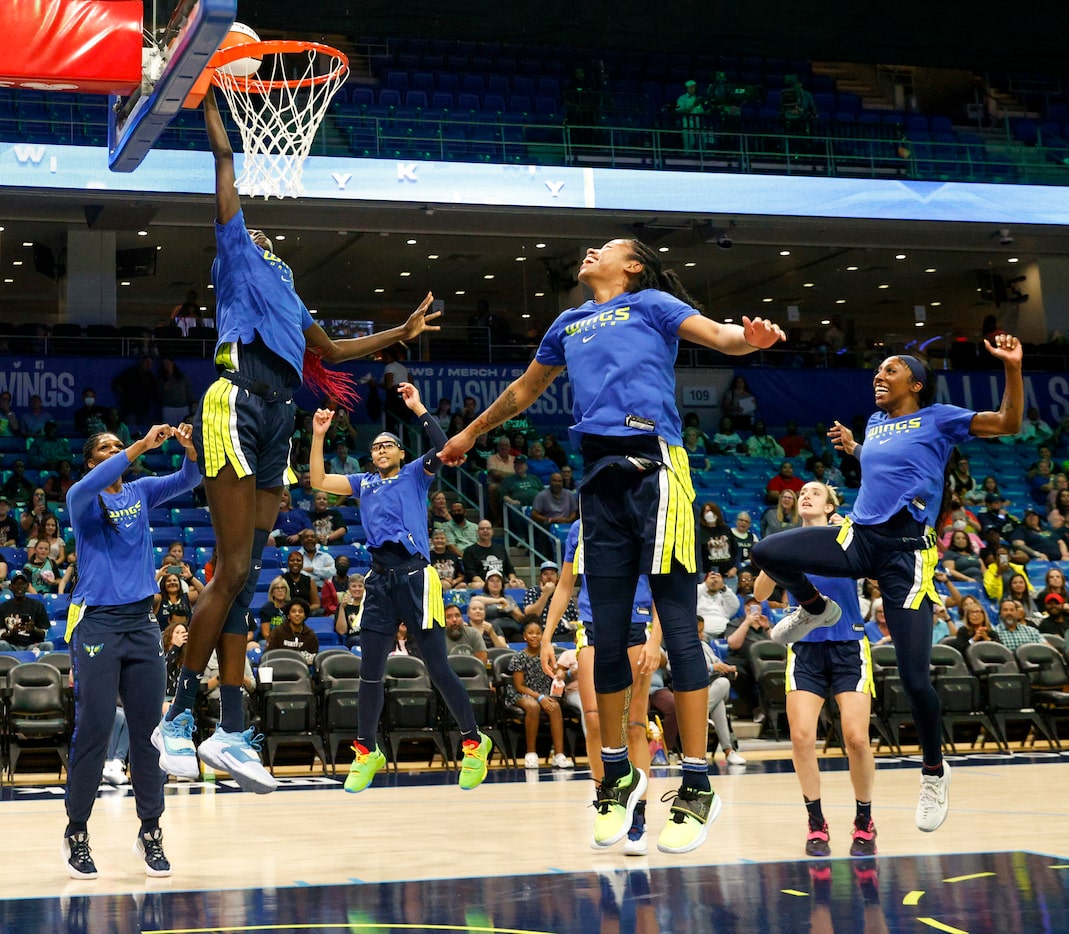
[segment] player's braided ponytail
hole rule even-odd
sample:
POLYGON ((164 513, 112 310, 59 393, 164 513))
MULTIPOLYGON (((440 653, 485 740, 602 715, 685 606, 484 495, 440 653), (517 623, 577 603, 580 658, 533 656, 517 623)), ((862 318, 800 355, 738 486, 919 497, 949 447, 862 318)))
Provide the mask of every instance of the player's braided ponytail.
POLYGON ((634 239, 626 241, 631 247, 632 257, 642 263, 644 269, 638 274, 635 287, 629 291, 637 291, 645 289, 657 289, 668 293, 700 311, 702 307, 687 291, 679 277, 673 270, 665 269, 658 253, 639 240, 634 239))

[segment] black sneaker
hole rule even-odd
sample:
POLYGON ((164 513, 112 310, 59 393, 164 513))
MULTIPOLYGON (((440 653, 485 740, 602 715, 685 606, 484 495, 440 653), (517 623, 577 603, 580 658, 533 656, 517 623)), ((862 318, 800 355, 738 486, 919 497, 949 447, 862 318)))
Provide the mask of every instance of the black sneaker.
POLYGON ((153 831, 139 833, 134 846, 134 852, 145 860, 146 875, 156 877, 169 877, 172 873, 171 865, 165 855, 162 844, 162 831, 159 827, 153 831))
POLYGON ((97 869, 91 856, 88 833, 83 831, 64 837, 62 851, 70 877, 74 879, 96 879, 98 875, 97 869))
POLYGON ((808 827, 805 848, 806 854, 810 856, 825 857, 830 855, 830 847, 828 826, 826 822, 819 828, 808 827))
POLYGON ((877 835, 874 822, 870 819, 865 827, 859 827, 855 824, 852 833, 852 840, 850 851, 851 857, 871 857, 877 855, 876 837, 877 835))

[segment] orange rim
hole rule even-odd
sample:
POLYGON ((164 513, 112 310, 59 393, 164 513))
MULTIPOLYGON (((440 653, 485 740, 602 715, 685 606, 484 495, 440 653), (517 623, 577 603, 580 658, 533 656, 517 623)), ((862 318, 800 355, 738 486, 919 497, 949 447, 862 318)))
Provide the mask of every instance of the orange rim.
POLYGON ((269 40, 241 44, 218 50, 213 56, 208 66, 212 71, 212 81, 215 85, 249 93, 264 93, 285 88, 294 89, 324 84, 342 76, 348 68, 348 58, 343 52, 327 45, 310 41, 288 40, 269 40), (334 66, 325 74, 300 78, 265 81, 254 76, 244 77, 232 75, 218 71, 220 67, 245 58, 269 55, 291 54, 312 51, 329 56, 334 66))

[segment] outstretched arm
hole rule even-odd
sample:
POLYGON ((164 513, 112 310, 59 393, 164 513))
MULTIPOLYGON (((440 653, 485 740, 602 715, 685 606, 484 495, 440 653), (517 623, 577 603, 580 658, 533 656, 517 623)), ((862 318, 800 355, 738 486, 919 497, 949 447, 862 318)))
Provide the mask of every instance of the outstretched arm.
POLYGON ((417 418, 420 425, 429 437, 432 447, 422 458, 424 470, 429 475, 436 473, 443 465, 437 454, 447 442, 447 436, 436 419, 431 416, 422 401, 418 390, 413 384, 401 381, 398 385, 398 390, 407 407, 417 418))
POLYGON ((403 325, 363 337, 338 340, 332 340, 317 323, 305 330, 306 342, 310 349, 319 352, 325 362, 335 363, 368 356, 401 341, 414 339, 425 331, 439 331, 441 326, 427 323, 441 316, 441 312, 427 313, 433 302, 433 294, 429 291, 425 298, 403 325))
POLYGON ((210 87, 203 100, 205 126, 215 162, 217 215, 217 222, 224 225, 241 210, 240 200, 235 184, 235 175, 233 150, 225 129, 215 96, 214 88, 210 87))
POLYGON ((1019 340, 1010 334, 997 334, 993 343, 985 338, 985 345, 990 354, 1004 363, 1006 383, 999 411, 978 412, 974 415, 970 427, 971 435, 986 438, 1017 434, 1020 430, 1024 411, 1024 396, 1022 372, 1023 349, 1019 340))
POLYGON ((785 340, 785 336, 779 326, 759 317, 752 319, 742 316, 742 325, 724 324, 699 314, 689 316, 680 324, 678 333, 679 337, 730 355, 743 355, 773 346, 777 342, 785 340))
POLYGON ((324 439, 335 413, 329 409, 318 409, 313 418, 313 434, 311 442, 309 458, 309 469, 311 484, 314 489, 343 496, 350 496, 354 492, 346 475, 326 473, 324 459, 324 439))
POLYGON ((502 424, 531 405, 563 370, 563 366, 547 366, 532 360, 525 372, 510 384, 493 403, 464 429, 451 438, 439 454, 445 464, 455 466, 462 463, 464 454, 471 448, 479 435, 502 424))

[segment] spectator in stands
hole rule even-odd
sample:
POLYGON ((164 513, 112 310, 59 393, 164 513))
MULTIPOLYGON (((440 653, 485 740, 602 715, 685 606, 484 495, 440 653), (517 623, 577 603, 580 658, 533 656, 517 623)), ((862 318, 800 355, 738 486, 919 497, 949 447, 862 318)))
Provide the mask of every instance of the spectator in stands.
POLYGON ((11 573, 9 584, 11 597, 0 604, 0 651, 7 652, 14 651, 35 650, 39 652, 50 651, 54 648, 51 642, 45 641, 50 622, 43 602, 26 596, 30 586, 29 576, 21 569, 11 573))
POLYGON ((309 664, 313 662, 319 650, 318 636, 307 626, 306 621, 311 615, 311 608, 308 602, 298 597, 291 599, 284 609, 284 618, 281 624, 272 630, 267 641, 266 649, 289 648, 298 650, 309 664))
POLYGON ((492 571, 503 572, 507 582, 506 586, 511 588, 524 587, 524 583, 516 576, 513 565, 506 549, 493 541, 493 527, 488 519, 481 519, 477 525, 477 542, 464 550, 462 557, 465 578, 472 589, 484 588, 486 575, 492 571))
POLYGON ((118 401, 122 419, 127 422, 139 426, 146 423, 157 402, 157 382, 153 358, 147 355, 140 358, 137 363, 121 371, 112 381, 112 389, 118 401))
POLYGON ((1043 605, 1045 609, 1045 615, 1039 623, 1038 628, 1041 633, 1057 635, 1065 639, 1069 618, 1066 598, 1056 592, 1049 592, 1043 600, 1043 605))
POLYGON ((535 747, 542 713, 548 716, 552 745, 555 752, 552 761, 553 767, 559 769, 574 768, 574 762, 564 755, 563 715, 558 697, 552 696, 552 680, 543 670, 541 660, 542 625, 535 620, 530 620, 523 629, 525 648, 510 658, 508 666, 513 682, 506 684, 506 701, 523 709, 526 744, 525 769, 539 768, 539 757, 535 747))
POLYGON ((62 575, 57 564, 49 556, 50 546, 48 540, 42 537, 36 540, 34 547, 29 553, 23 571, 29 576, 32 592, 39 594, 53 594, 58 592, 62 575))
POLYGON ((106 430, 116 435, 122 442, 128 446, 132 439, 131 433, 126 423, 122 420, 118 409, 114 407, 108 407, 105 411, 103 418, 105 429, 106 430))
POLYGON ((985 533, 990 529, 996 529, 1001 539, 1008 541, 1017 520, 1003 509, 1003 499, 999 494, 989 493, 984 496, 986 509, 978 515, 981 537, 986 537, 985 533))
POLYGON ((74 412, 73 418, 75 430, 79 435, 90 435, 104 430, 104 407, 97 404, 97 396, 95 391, 92 387, 88 387, 83 390, 83 406, 74 412))
POLYGON ((469 452, 465 464, 472 471, 483 471, 487 469, 488 459, 494 454, 494 447, 491 443, 487 433, 484 432, 478 435, 473 446, 469 452))
POLYGON ((1038 464, 1034 473, 1029 478, 1029 492, 1032 502, 1036 504, 1045 504, 1048 496, 1053 488, 1053 466, 1051 460, 1041 460, 1038 464))
MULTIPOLYGON (((558 580, 559 566, 553 561, 547 560, 541 564, 537 586, 529 587, 525 593, 523 611, 527 618, 537 620, 544 626, 547 619, 550 601, 558 580)), ((573 598, 562 616, 562 623, 571 623, 570 629, 574 629, 574 625, 578 618, 578 611, 573 598)))
POLYGON ((977 601, 970 601, 965 612, 962 622, 954 636, 954 647, 964 654, 969 644, 988 641, 1000 641, 993 633, 987 613, 983 606, 977 601))
POLYGON ((334 411, 334 417, 326 436, 325 443, 334 448, 340 442, 345 443, 351 452, 355 447, 358 439, 356 431, 352 424, 348 410, 338 405, 332 400, 327 400, 323 406, 334 411))
POLYGON ((509 474, 514 473, 514 457, 511 443, 507 435, 500 435, 494 443, 494 453, 488 457, 486 467, 489 480, 494 483, 499 483, 509 474))
POLYGON ((736 566, 741 570, 748 569, 750 565, 750 553, 755 543, 759 540, 759 536, 752 530, 752 518, 749 512, 741 509, 736 515, 735 525, 731 530, 736 545, 736 566))
POLYGON ((693 152, 698 150, 701 138, 702 126, 701 118, 704 113, 702 98, 698 96, 697 82, 693 79, 686 81, 684 93, 677 98, 675 108, 676 113, 680 115, 683 138, 683 147, 685 152, 693 152))
POLYGON ((1060 513, 1063 519, 1069 520, 1069 489, 1055 492, 1053 511, 1060 513))
POLYGON ((769 458, 782 458, 784 454, 783 450, 776 440, 767 433, 767 429, 763 421, 757 419, 753 424, 753 432, 746 444, 746 453, 750 456, 759 456, 769 458))
MULTIPOLYGON (((751 569, 739 571, 735 593, 740 603, 740 608, 745 605, 746 599, 752 595, 755 579, 755 572, 751 569)), ((776 592, 774 588, 773 595, 776 592)))
POLYGON ((1011 560, 1010 549, 1004 545, 999 545, 995 551, 985 569, 983 580, 984 589, 991 600, 997 600, 1002 597, 1014 575, 1019 575, 1028 579, 1024 566, 1011 560))
POLYGON ((381 350, 381 360, 385 365, 381 385, 384 391, 385 429, 404 439, 411 419, 411 413, 399 392, 399 384, 409 381, 408 371, 403 362, 405 352, 402 344, 395 344, 381 350))
POLYGON ((307 513, 318 542, 325 546, 338 542, 342 542, 347 531, 347 527, 339 510, 329 507, 329 494, 319 489, 313 496, 313 508, 307 513))
POLYGON ((335 446, 334 455, 328 462, 328 470, 332 473, 344 475, 349 475, 361 472, 358 460, 351 456, 348 445, 343 441, 339 441, 335 446))
POLYGON ((283 576, 290 589, 291 599, 301 598, 309 605, 310 614, 314 615, 321 607, 318 591, 318 586, 311 576, 303 573, 304 560, 299 549, 289 553, 287 560, 287 571, 283 576))
POLYGON ((520 641, 524 624, 527 617, 524 611, 510 595, 505 592, 504 583, 501 571, 492 569, 487 574, 482 594, 472 594, 469 603, 469 617, 472 604, 481 607, 483 617, 492 628, 504 637, 507 642, 520 641))
POLYGON ((288 580, 285 576, 278 576, 271 580, 268 589, 268 598, 260 607, 257 614, 260 621, 260 640, 266 642, 270 635, 271 631, 282 623, 285 617, 285 609, 292 597, 288 580))
POLYGON ((503 478, 499 488, 500 496, 504 503, 518 507, 528 507, 532 506, 536 498, 544 489, 543 481, 537 476, 529 472, 529 466, 528 457, 519 454, 514 460, 514 473, 503 478))
POLYGON ((69 460, 63 459, 57 463, 56 473, 48 477, 44 484, 46 499, 49 503, 64 505, 67 492, 74 483, 75 479, 72 474, 72 465, 69 460))
POLYGON ((793 419, 787 421, 786 426, 786 432, 779 440, 779 444, 783 448, 785 456, 789 458, 797 457, 801 455, 806 446, 806 439, 799 433, 797 422, 793 419))
POLYGON ((21 434, 19 421, 18 417, 12 408, 12 397, 9 391, 5 390, 0 393, 0 437, 10 437, 21 434))
POLYGON ((667 655, 662 648, 659 654, 659 666, 652 672, 648 695, 648 705, 651 718, 655 715, 659 716, 661 724, 665 751, 676 757, 679 746, 679 737, 678 718, 674 693, 671 687, 671 675, 668 665, 667 655))
POLYGON ((473 655, 485 664, 488 658, 488 653, 481 633, 465 625, 460 607, 448 604, 445 608, 445 630, 447 651, 448 655, 465 654, 473 655))
POLYGON ((192 611, 189 598, 182 588, 182 582, 178 574, 168 571, 159 578, 159 592, 153 597, 153 611, 158 621, 161 631, 169 626, 175 610, 181 608, 187 621, 192 611))
POLYGON ((738 596, 725 586, 723 575, 717 569, 711 569, 705 576, 704 580, 697 585, 697 613, 704 621, 704 629, 713 638, 723 637, 729 622, 739 612, 740 604, 738 596))
POLYGON ((307 529, 298 534, 299 542, 301 547, 299 553, 302 559, 302 572, 310 576, 320 588, 336 574, 335 560, 319 543, 316 532, 311 529, 307 529))
POLYGON ((27 540, 36 539, 39 535, 42 524, 47 516, 54 515, 47 507, 47 502, 43 488, 35 488, 32 493, 30 507, 23 510, 19 518, 20 526, 27 540))
POLYGON ((807 468, 810 472, 813 480, 837 488, 845 485, 844 477, 838 467, 826 465, 823 461, 819 459, 811 458, 807 463, 807 468))
POLYGON ((562 484, 564 489, 573 492, 577 492, 577 487, 575 483, 573 469, 570 465, 566 464, 560 468, 560 472, 562 479, 562 484))
POLYGON ((813 471, 812 461, 817 458, 824 463, 826 467, 834 467, 838 462, 839 457, 828 435, 826 423, 816 422, 813 431, 806 440, 806 448, 814 456, 807 460, 806 466, 808 470, 813 471))
POLYGON ((45 425, 49 420, 53 420, 52 414, 44 409, 41 397, 34 393, 29 400, 29 409, 20 416, 21 434, 29 439, 43 434, 45 425))
POLYGON ((452 522, 444 529, 448 543, 455 547, 458 555, 462 555, 465 550, 477 541, 477 529, 476 524, 468 520, 463 502, 458 501, 450 504, 450 514, 452 522))
POLYGON ((293 545, 298 544, 301 531, 312 529, 312 525, 307 513, 302 509, 292 507, 291 494, 288 488, 282 488, 281 498, 278 516, 274 524, 275 526, 269 536, 270 543, 276 546, 293 545))
POLYGON ((300 509, 308 513, 313 509, 315 504, 315 492, 311 485, 310 473, 306 470, 299 472, 297 485, 290 489, 292 507, 300 509))
POLYGON ((1034 588, 1025 574, 1014 574, 1010 578, 1004 594, 1014 599, 1022 608, 1027 619, 1037 618, 1042 615, 1039 605, 1036 600, 1034 588))
MULTIPOLYGON (((725 705, 738 670, 733 666, 726 664, 721 657, 719 648, 706 638, 703 617, 699 614, 697 618, 698 633, 710 680, 709 694, 707 708, 709 721, 713 727, 719 747, 724 750, 726 763, 730 766, 745 766, 746 760, 738 751, 738 742, 731 730, 725 705)), ((714 761, 716 748, 713 747, 714 761)))
MULTIPOLYGON (((726 662, 736 668, 735 690, 742 704, 747 708, 755 722, 764 722, 765 713, 760 706, 756 689, 756 684, 749 656, 751 645, 755 642, 768 640, 771 627, 768 618, 761 611, 761 604, 754 598, 750 598, 745 605, 744 613, 729 620, 724 633, 728 647, 726 662)), ((702 613, 709 626, 709 616, 702 613)))
POLYGON ((1042 445, 1048 442, 1054 435, 1054 430, 1041 416, 1039 411, 1035 406, 1031 406, 1027 410, 1019 432, 1012 436, 1003 436, 999 440, 1005 443, 1015 443, 1027 445, 1042 445))
POLYGON ((48 545, 48 556, 58 568, 66 564, 66 547, 64 539, 60 532, 59 521, 53 513, 47 513, 40 524, 37 536, 28 540, 26 546, 28 551, 34 551, 38 542, 44 540, 48 545))
POLYGON ((468 623, 476 631, 480 633, 487 648, 497 647, 501 648, 508 647, 508 643, 497 627, 487 620, 484 604, 472 602, 468 607, 468 623))
POLYGON ((986 496, 990 493, 998 494, 1000 502, 1002 499, 997 480, 993 475, 986 475, 976 486, 973 490, 966 494, 963 499, 964 504, 973 507, 984 507, 986 496))
POLYGON ((393 642, 393 647, 389 654, 392 655, 408 655, 419 658, 422 658, 420 646, 418 641, 410 636, 406 623, 401 621, 398 626, 393 642))
POLYGON ((797 494, 804 484, 802 478, 795 476, 793 462, 786 460, 781 463, 778 473, 769 480, 766 486, 766 503, 776 505, 779 501, 782 490, 790 490, 797 494))
POLYGON ((156 392, 161 408, 161 417, 164 423, 176 425, 188 420, 196 402, 189 379, 171 358, 165 357, 160 359, 160 370, 156 378, 156 392))
POLYGON ((814 122, 817 116, 817 111, 813 95, 803 87, 798 75, 790 74, 785 77, 784 86, 780 93, 780 114, 784 121, 788 133, 809 135, 812 131, 814 122))
POLYGON ((1062 599, 1063 603, 1069 602, 1069 589, 1067 589, 1065 575, 1059 567, 1050 567, 1045 574, 1045 586, 1036 596, 1036 602, 1039 607, 1045 607, 1046 599, 1050 594, 1058 594, 1062 599))
MULTIPOLYGON (((960 528, 975 538, 974 547, 982 547, 982 541, 979 537, 980 521, 974 512, 964 505, 958 493, 954 492, 949 495, 947 507, 939 516, 936 523, 936 530, 939 535, 948 539, 951 531, 960 528)), ((949 542, 943 542, 944 546, 949 542)))
POLYGON ((558 441, 555 433, 548 432, 543 435, 543 444, 545 451, 545 455, 557 465, 559 469, 569 464, 568 454, 558 441))
POLYGON ((1050 561, 1064 560, 1069 559, 1069 548, 1064 541, 1049 530, 1041 529, 1041 517, 1035 508, 1029 506, 1025 510, 1022 522, 1011 534, 1012 545, 1032 558, 1050 561))
POLYGON ((698 427, 691 426, 682 428, 682 445, 687 454, 693 468, 707 470, 710 463, 707 455, 707 450, 703 434, 698 427))
MULTIPOLYGON (((25 477, 25 461, 19 457, 12 464, 12 474, 0 489, 0 494, 18 506, 24 506, 30 503, 37 488, 25 477)), ((45 496, 42 488, 40 503, 34 502, 32 506, 35 521, 42 517, 41 512, 45 507, 45 496)), ((28 531, 28 524, 24 522, 23 527, 24 531, 28 531)), ((30 511, 24 512, 25 517, 30 511)))
POLYGON ((334 559, 334 575, 323 582, 320 591, 320 599, 323 615, 334 617, 337 613, 340 605, 340 595, 345 593, 349 585, 350 560, 347 555, 340 555, 334 559))
POLYGON ((12 511, 12 504, 10 499, 5 496, 0 496, 0 547, 16 547, 20 537, 21 531, 16 515, 12 511))
POLYGON ((951 490, 964 500, 967 496, 975 490, 978 485, 970 472, 970 463, 968 457, 960 456, 953 465, 948 477, 948 482, 951 490))
POLYGON ((737 550, 737 542, 725 520, 720 506, 715 501, 707 501, 700 506, 698 530, 699 536, 699 546, 702 559, 702 571, 718 570, 725 578, 734 580, 738 573, 737 550))
POLYGON ((342 639, 348 649, 359 645, 361 623, 365 605, 364 599, 365 595, 364 575, 359 573, 350 573, 348 577, 346 589, 338 593, 338 606, 335 623, 335 631, 342 639))
POLYGON ((933 604, 933 625, 932 640, 933 646, 945 638, 950 638, 956 635, 958 627, 954 621, 947 607, 940 604, 933 604))
POLYGON ((441 580, 443 593, 458 587, 463 589, 465 585, 465 579, 460 552, 455 547, 448 544, 444 529, 439 529, 431 533, 429 558, 430 564, 437 572, 441 580))
POLYGON ((746 444, 734 426, 732 419, 728 416, 724 416, 720 419, 718 431, 712 438, 715 453, 723 455, 738 453, 747 453, 746 444))
POLYGON ((871 617, 865 626, 865 633, 871 645, 892 644, 892 639, 886 619, 883 597, 872 600, 871 611, 871 617))
POLYGON ((165 691, 165 705, 173 697, 179 674, 183 663, 185 646, 188 640, 188 626, 189 616, 185 609, 176 607, 172 614, 169 624, 161 633, 161 647, 164 653, 166 674, 165 691))
POLYGON ((943 554, 942 563, 949 577, 953 580, 983 582, 984 569, 970 537, 963 529, 956 529, 951 532, 948 546, 943 554))
POLYGON ((550 476, 549 487, 538 493, 531 506, 531 518, 536 522, 552 532, 554 525, 569 525, 578 518, 578 495, 563 489, 563 478, 558 471, 550 476))
POLYGON ((789 529, 799 527, 801 523, 797 510, 797 494, 790 489, 783 489, 779 495, 776 505, 769 507, 762 516, 761 527, 761 538, 766 539, 771 535, 789 529))
POLYGON ((529 446, 528 453, 526 458, 528 473, 534 476, 543 484, 547 483, 551 475, 559 470, 558 465, 546 456, 542 443, 538 441, 532 441, 529 446))
POLYGON ((998 624, 994 632, 995 638, 1012 651, 1021 645, 1033 643, 1041 643, 1045 641, 1039 629, 1027 622, 1027 610, 1019 601, 1008 596, 999 601, 999 617, 998 624))
POLYGON ((59 436, 59 425, 54 421, 48 418, 41 435, 30 438, 30 447, 26 454, 29 461, 35 468, 47 470, 55 470, 60 461, 71 461, 71 442, 59 436))
POLYGON ((1069 478, 1063 470, 1060 470, 1052 475, 1051 487, 1044 505, 1047 512, 1051 511, 1056 506, 1058 495, 1064 491, 1069 491, 1069 478))
POLYGON ((436 491, 430 498, 428 525, 430 533, 439 528, 443 530, 453 521, 449 512, 448 503, 444 492, 436 491))
POLYGON ((439 401, 436 409, 432 416, 447 435, 454 416, 452 411, 451 402, 448 398, 443 397, 439 401))

